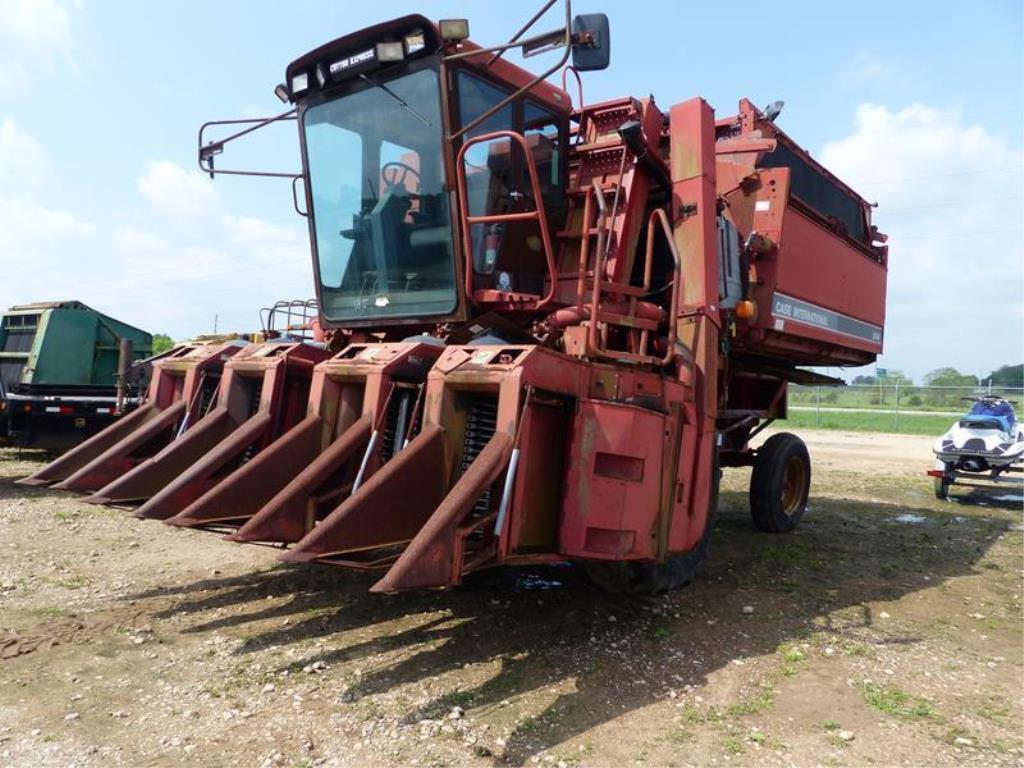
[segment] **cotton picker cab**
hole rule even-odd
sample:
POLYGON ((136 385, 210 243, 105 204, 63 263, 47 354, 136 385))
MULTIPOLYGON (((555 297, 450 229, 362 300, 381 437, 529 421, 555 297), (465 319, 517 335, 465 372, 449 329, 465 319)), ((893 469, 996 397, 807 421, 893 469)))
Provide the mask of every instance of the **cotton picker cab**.
POLYGON ((804 513, 810 480, 810 459, 799 437, 777 433, 753 451, 749 440, 774 419, 786 417, 786 383, 823 380, 799 365, 865 365, 881 351, 887 252, 870 221, 871 207, 775 127, 776 108, 765 113, 743 100, 737 115, 721 118, 699 97, 662 109, 648 96, 587 104, 565 91, 565 76, 606 67, 610 51, 608 20, 602 15, 573 16, 567 1, 563 25, 550 34, 528 34, 551 0, 505 45, 483 49, 468 40, 468 22, 408 16, 341 37, 293 61, 276 93, 291 109, 267 120, 208 122, 200 132, 199 165, 211 175, 255 173, 219 167, 225 144, 269 123, 296 121, 303 163, 302 172, 260 174, 292 178, 293 204, 309 223, 320 323, 331 355, 314 367, 305 417, 166 518, 172 524, 226 532, 233 541, 289 544, 283 559, 379 571, 374 592, 457 585, 470 571, 505 564, 580 562, 599 584, 613 591, 648 592, 687 583, 706 557, 721 466, 754 465, 750 499, 755 526, 770 532, 791 530, 804 513), (526 57, 549 51, 558 60, 537 77, 508 60, 517 47, 526 57), (561 70, 562 89, 546 80, 561 70))

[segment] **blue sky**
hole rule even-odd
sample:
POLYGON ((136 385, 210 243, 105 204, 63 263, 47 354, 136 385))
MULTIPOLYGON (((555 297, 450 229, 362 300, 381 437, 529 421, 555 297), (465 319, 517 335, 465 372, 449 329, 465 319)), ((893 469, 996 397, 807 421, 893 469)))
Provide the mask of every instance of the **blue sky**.
MULTIPOLYGON (((145 3, 44 0, 0 0, 0 305, 72 296, 148 329, 182 338, 211 328, 216 313, 222 330, 254 328, 258 309, 279 298, 306 297, 313 291, 305 223, 292 212, 288 183, 261 179, 205 179, 194 173, 195 131, 207 119, 268 114, 281 108, 271 92, 290 60, 329 39, 386 18, 419 11, 432 18, 469 17, 474 40, 487 44, 507 38, 532 12, 532 5, 473 2, 292 2, 145 3)), ((575 3, 576 12, 606 11, 612 21, 612 67, 585 77, 586 100, 653 94, 663 107, 697 94, 728 115, 743 95, 760 104, 785 99, 780 126, 880 207, 875 221, 892 236, 887 347, 880 364, 919 376, 943 364, 978 374, 1024 357, 1024 213, 1024 178, 1022 10, 1020 2, 730 4, 618 2, 575 3)), ((298 168, 294 128, 289 125, 226 156, 223 161, 274 170, 298 168)))

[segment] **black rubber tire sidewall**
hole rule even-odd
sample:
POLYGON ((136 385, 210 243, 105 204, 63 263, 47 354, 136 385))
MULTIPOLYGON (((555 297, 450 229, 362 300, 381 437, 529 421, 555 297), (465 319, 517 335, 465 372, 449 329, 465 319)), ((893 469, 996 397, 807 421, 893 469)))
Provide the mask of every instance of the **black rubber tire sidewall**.
POLYGON ((770 436, 757 452, 751 477, 749 496, 751 512, 754 524, 760 530, 772 533, 790 532, 797 526, 805 513, 811 478, 811 466, 809 454, 805 444, 799 437, 790 433, 780 433, 770 436), (801 459, 805 466, 803 496, 803 502, 796 513, 788 516, 783 508, 782 496, 785 468, 793 457, 801 459))

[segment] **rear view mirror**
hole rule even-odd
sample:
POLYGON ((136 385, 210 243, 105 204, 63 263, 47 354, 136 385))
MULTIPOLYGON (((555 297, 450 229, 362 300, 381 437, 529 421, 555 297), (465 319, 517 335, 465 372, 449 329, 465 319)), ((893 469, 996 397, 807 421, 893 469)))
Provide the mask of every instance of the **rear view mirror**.
POLYGON ((610 41, 609 22, 606 14, 586 14, 575 16, 572 27, 573 37, 573 48, 572 53, 573 67, 579 71, 593 71, 602 70, 608 67, 610 58, 610 41))

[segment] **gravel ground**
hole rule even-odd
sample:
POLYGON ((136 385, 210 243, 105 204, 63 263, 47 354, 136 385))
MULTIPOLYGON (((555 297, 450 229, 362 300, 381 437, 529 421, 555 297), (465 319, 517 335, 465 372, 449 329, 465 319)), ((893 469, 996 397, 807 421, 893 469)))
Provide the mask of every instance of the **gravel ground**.
POLYGON ((456 591, 382 597, 366 593, 374 576, 278 564, 275 549, 233 545, 215 536, 136 520, 121 510, 89 506, 71 494, 14 485, 12 481, 35 470, 43 457, 0 450, 0 766, 429 766, 822 765, 1021 765, 1022 756, 1021 498, 1003 491, 936 501, 923 471, 930 466, 930 440, 900 436, 807 432, 815 469, 810 512, 796 533, 774 537, 753 531, 744 499, 749 470, 728 470, 707 572, 687 589, 645 601, 611 599, 594 590, 570 567, 484 573, 456 591))

